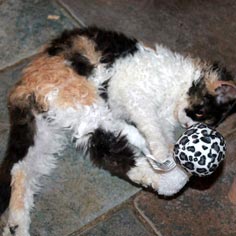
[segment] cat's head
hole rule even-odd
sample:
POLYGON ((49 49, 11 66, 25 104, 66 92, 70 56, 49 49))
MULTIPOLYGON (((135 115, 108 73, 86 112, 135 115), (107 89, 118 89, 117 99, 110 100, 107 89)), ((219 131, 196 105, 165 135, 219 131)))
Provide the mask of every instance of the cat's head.
POLYGON ((182 126, 188 126, 196 122, 202 122, 214 127, 218 125, 226 118, 230 111, 232 111, 232 106, 235 105, 236 99, 236 83, 230 73, 224 68, 220 68, 217 63, 212 66, 206 66, 201 69, 201 75, 199 79, 193 82, 187 93, 187 103, 184 112, 186 116, 186 123, 182 126))

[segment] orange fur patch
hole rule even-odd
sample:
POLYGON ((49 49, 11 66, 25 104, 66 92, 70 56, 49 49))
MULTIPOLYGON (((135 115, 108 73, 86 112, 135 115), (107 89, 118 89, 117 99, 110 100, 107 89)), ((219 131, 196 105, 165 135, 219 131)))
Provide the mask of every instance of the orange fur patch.
POLYGON ((101 52, 95 50, 95 46, 94 42, 85 37, 81 36, 77 36, 79 37, 76 37, 73 43, 73 47, 72 51, 78 51, 83 55, 88 58, 91 64, 95 65, 99 63, 101 56, 101 52))
POLYGON ((211 94, 216 94, 216 89, 224 85, 226 85, 236 88, 236 85, 231 81, 224 81, 219 80, 215 81, 206 81, 206 86, 211 94))
POLYGON ((22 171, 18 171, 17 173, 12 176, 12 180, 11 187, 12 189, 10 202, 9 207, 10 208, 12 212, 13 211, 19 210, 24 208, 24 198, 26 189, 25 188, 25 173, 22 171))
POLYGON ((70 106, 75 106, 76 103, 79 103, 83 105, 91 105, 95 101, 96 97, 96 91, 93 85, 84 77, 77 74, 73 69, 66 65, 63 57, 61 56, 48 57, 46 54, 41 53, 40 55, 36 57, 30 65, 24 70, 22 79, 15 87, 10 94, 9 99, 10 103, 15 104, 19 104, 26 102, 29 97, 34 94, 37 105, 41 107, 45 111, 47 111, 49 107, 49 103, 47 99, 47 95, 54 90, 58 90, 58 95, 54 103, 57 105, 65 107, 70 106))

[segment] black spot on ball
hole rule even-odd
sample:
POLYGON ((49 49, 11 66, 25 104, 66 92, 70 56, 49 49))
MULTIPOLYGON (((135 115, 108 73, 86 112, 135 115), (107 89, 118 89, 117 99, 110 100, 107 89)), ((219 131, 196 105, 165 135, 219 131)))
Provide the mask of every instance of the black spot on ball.
POLYGON ((193 161, 193 157, 191 156, 189 156, 189 161, 193 162, 191 161, 193 161))
POLYGON ((197 139, 198 137, 198 135, 193 135, 192 137, 193 139, 197 139))
POLYGON ((177 164, 181 165, 180 161, 178 156, 175 156, 175 160, 177 164))
POLYGON ((216 139, 216 136, 211 134, 210 136, 212 140, 213 138, 213 140, 216 139))
POLYGON ((217 160, 219 162, 221 162, 222 161, 224 157, 223 152, 219 152, 219 154, 217 160))
POLYGON ((211 140, 209 136, 204 136, 206 137, 202 137, 200 138, 202 142, 204 142, 208 144, 212 143, 211 142, 211 140))
POLYGON ((208 148, 208 147, 204 145, 202 146, 203 150, 207 150, 208 148))
POLYGON ((215 164, 213 165, 209 168, 209 171, 211 172, 215 171, 218 166, 215 164))
POLYGON ((193 163, 189 162, 187 162, 183 164, 184 167, 190 170, 194 170, 194 167, 193 163))
POLYGON ((217 156, 217 154, 212 154, 212 162, 214 162, 217 156))
POLYGON ((200 165, 205 165, 206 163, 206 158, 203 154, 203 157, 202 155, 198 163, 200 165))
POLYGON ((214 142, 211 147, 213 149, 218 153, 220 150, 220 148, 217 142, 214 142))
POLYGON ((208 135, 208 131, 207 130, 203 130, 200 132, 204 135, 208 135))
POLYGON ((184 136, 179 142, 179 144, 184 145, 186 145, 189 141, 188 137, 184 136))
POLYGON ((180 159, 183 160, 187 161, 188 159, 186 154, 182 152, 180 154, 180 159))
POLYGON ((204 124, 201 124, 199 125, 198 126, 199 129, 209 128, 204 124))
POLYGON ((195 152, 195 147, 194 146, 190 146, 186 148, 188 149, 187 150, 191 152, 195 152))
POLYGON ((216 132, 215 136, 220 139, 220 145, 223 146, 225 142, 224 143, 224 138, 223 137, 220 133, 216 132))
POLYGON ((208 170, 204 168, 197 168, 196 171, 201 174, 202 173, 206 173, 208 170))
POLYGON ((225 152, 226 150, 226 146, 224 144, 223 149, 225 152))
POLYGON ((178 155, 179 151, 179 145, 177 143, 174 147, 174 151, 175 155, 178 155))
POLYGON ((186 131, 185 134, 185 135, 189 136, 195 133, 196 133, 197 129, 190 129, 186 131))
POLYGON ((196 139, 192 141, 195 145, 196 144, 199 143, 199 139, 196 139))
POLYGON ((201 156, 201 152, 197 151, 194 155, 196 157, 197 157, 201 156))

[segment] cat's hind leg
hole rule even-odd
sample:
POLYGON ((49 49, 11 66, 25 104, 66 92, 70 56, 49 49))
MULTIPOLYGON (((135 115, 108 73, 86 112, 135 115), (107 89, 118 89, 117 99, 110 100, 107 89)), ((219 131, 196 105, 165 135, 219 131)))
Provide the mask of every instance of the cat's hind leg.
MULTIPOLYGON (((2 167, 3 169, 7 167, 9 168, 4 170, 7 175, 7 186, 9 190, 9 194, 5 203, 9 202, 9 214, 7 223, 4 229, 3 236, 9 236, 13 235, 18 236, 29 236, 30 216, 30 212, 34 204, 33 198, 35 193, 40 189, 40 177, 43 175, 49 175, 51 171, 55 166, 56 163, 55 154, 60 154, 64 148, 65 144, 62 132, 59 128, 51 126, 49 121, 42 115, 32 115, 31 119, 26 122, 21 121, 16 128, 16 121, 11 128, 7 154, 3 162, 2 167), (23 129, 22 125, 28 127, 27 129, 23 129), (18 129, 22 129, 20 133, 18 129), (24 146, 28 142, 28 146, 24 146), (7 165, 6 163, 12 163, 7 165)), ((6 203, 2 209, 7 207, 6 203)), ((2 178, 0 182, 4 182, 2 178)))

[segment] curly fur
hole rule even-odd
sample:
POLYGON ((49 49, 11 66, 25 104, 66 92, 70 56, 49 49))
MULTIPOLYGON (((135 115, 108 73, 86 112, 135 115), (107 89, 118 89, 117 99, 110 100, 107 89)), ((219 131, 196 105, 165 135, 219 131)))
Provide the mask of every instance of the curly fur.
POLYGON ((201 121, 214 125, 220 122, 228 109, 235 102, 236 96, 235 82, 226 76, 225 70, 218 70, 209 64, 172 52, 164 47, 157 45, 156 49, 151 49, 134 39, 129 38, 122 34, 99 29, 94 27, 67 31, 58 38, 52 41, 29 65, 24 71, 22 78, 9 93, 9 111, 11 119, 11 129, 7 153, 1 167, 0 184, 0 208, 2 212, 9 206, 9 218, 6 226, 3 235, 29 236, 30 212, 33 206, 33 196, 40 188, 40 178, 44 175, 49 175, 56 166, 56 154, 61 156, 68 140, 73 140, 77 148, 81 148, 91 156, 92 161, 98 165, 143 186, 150 186, 160 194, 169 196, 178 192, 188 182, 189 176, 180 166, 166 172, 153 169, 146 157, 152 155, 154 160, 161 163, 167 160, 173 161, 171 148, 174 143, 174 130, 179 126, 187 127, 197 121, 201 121))

